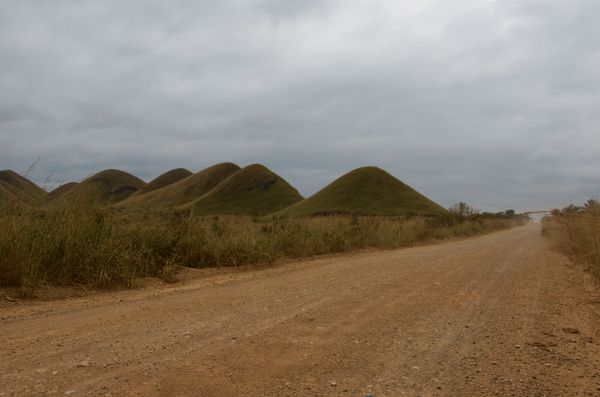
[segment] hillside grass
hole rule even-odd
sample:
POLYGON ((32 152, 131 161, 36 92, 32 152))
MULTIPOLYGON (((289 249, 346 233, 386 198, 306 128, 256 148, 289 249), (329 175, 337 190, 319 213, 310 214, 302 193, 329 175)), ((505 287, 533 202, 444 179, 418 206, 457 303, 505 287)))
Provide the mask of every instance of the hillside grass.
POLYGON ((600 278, 600 203, 591 199, 585 207, 579 208, 572 206, 566 208, 561 211, 554 211, 552 216, 543 219, 542 232, 551 239, 557 249, 572 258, 575 262, 583 264, 591 273, 600 278))
POLYGON ((60 197, 66 193, 70 190, 78 185, 78 183, 76 182, 69 182, 61 185, 55 188, 49 192, 47 194, 43 199, 43 203, 48 203, 58 199, 60 197))
POLYGON ((22 191, 33 198, 37 198, 38 199, 44 196, 46 193, 44 190, 26 178, 11 170, 2 170, 0 173, 0 181, 4 182, 22 191))
POLYGON ((137 191, 130 197, 136 197, 165 187, 178 182, 193 175, 192 171, 182 168, 177 168, 164 173, 154 179, 137 191))
POLYGON ((259 164, 252 164, 232 174, 209 192, 189 205, 194 214, 201 215, 245 215, 262 216, 278 211, 304 199, 295 188, 282 178, 267 168, 259 164))
POLYGON ((417 217, 321 217, 300 219, 288 218, 218 217, 196 216, 184 211, 171 210, 137 213, 94 208, 83 205, 52 210, 45 210, 5 208, 0 211, 0 286, 19 288, 24 296, 35 295, 36 288, 42 285, 82 285, 98 287, 135 286, 138 278, 148 276, 171 280, 178 267, 252 266, 267 265, 283 258, 301 258, 368 248, 399 248, 426 242, 476 235, 515 226, 516 219, 484 218, 457 219, 448 217, 436 219, 417 217))
POLYGON ((4 206, 6 208, 26 208, 28 205, 21 199, 19 195, 19 191, 12 186, 0 180, 0 206, 4 206))
POLYGON ((445 209, 385 171, 376 167, 363 167, 354 170, 342 176, 312 196, 283 210, 278 214, 293 216, 309 216, 335 214, 374 215, 383 216, 408 215, 438 216, 447 213, 445 209))
POLYGON ((130 197, 126 200, 115 205, 115 207, 131 209, 139 209, 175 207, 187 204, 207 193, 232 174, 241 169, 234 163, 221 163, 200 171, 177 182, 168 185, 162 188, 143 194, 130 197))
POLYGON ((2 170, 0 173, 0 185, 3 189, 3 196, 7 192, 16 197, 19 201, 28 205, 38 205, 46 194, 44 190, 24 177, 11 170, 2 170))
POLYGON ((124 171, 113 169, 108 169, 91 176, 80 183, 73 185, 67 190, 48 203, 49 207, 59 208, 65 205, 73 207, 86 206, 94 207, 101 206, 107 206, 121 201, 127 198, 146 185, 144 181, 124 171))

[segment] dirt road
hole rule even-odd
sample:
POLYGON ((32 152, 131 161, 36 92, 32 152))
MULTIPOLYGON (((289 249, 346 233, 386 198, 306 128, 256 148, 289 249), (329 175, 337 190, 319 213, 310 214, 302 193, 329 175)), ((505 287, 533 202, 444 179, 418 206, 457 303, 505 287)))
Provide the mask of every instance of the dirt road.
POLYGON ((366 396, 488 395, 543 396, 600 395, 600 292, 590 277, 550 249, 535 224, 474 239, 394 251, 372 252, 293 263, 271 269, 217 276, 167 288, 121 292, 53 302, 11 304, 0 309, 0 396, 48 395, 231 396, 366 396))

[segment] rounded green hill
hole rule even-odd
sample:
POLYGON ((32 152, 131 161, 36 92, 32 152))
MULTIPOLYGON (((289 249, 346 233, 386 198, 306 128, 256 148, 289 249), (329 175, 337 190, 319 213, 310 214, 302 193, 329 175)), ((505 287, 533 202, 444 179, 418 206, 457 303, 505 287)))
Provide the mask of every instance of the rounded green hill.
POLYGON ((18 198, 27 204, 34 205, 38 203, 47 193, 47 192, 26 178, 11 170, 2 170, 0 173, 0 181, 5 184, 5 189, 9 191, 18 198))
POLYGON ((234 173, 208 193, 186 207, 192 209, 195 214, 261 215, 272 213, 302 200, 302 196, 285 180, 267 168, 259 164, 252 164, 234 173))
POLYGON ((391 216, 396 215, 437 215, 447 212, 442 207, 380 168, 374 167, 363 167, 354 170, 342 176, 309 198, 277 213, 279 215, 302 216, 311 216, 345 214, 391 216))
POLYGON ((74 187, 78 185, 78 183, 76 182, 69 182, 61 185, 57 187, 48 193, 44 199, 45 202, 50 202, 57 199, 74 187))
POLYGON ((118 207, 130 209, 139 208, 177 207, 191 202, 207 193, 221 182, 241 168, 234 163, 220 163, 162 188, 143 194, 133 196, 119 204, 118 207))
POLYGON ((184 179, 193 175, 193 173, 186 169, 182 168, 178 168, 169 171, 159 176, 151 181, 146 185, 133 194, 132 197, 142 195, 165 187, 180 181, 184 179))
POLYGON ((27 207, 27 204, 22 200, 14 193, 16 190, 14 187, 0 180, 0 211, 17 209, 27 207))
POLYGON ((73 186, 49 204, 60 203, 65 203, 70 205, 93 206, 109 206, 125 199, 147 184, 144 181, 126 172, 113 169, 109 169, 98 173, 73 186))

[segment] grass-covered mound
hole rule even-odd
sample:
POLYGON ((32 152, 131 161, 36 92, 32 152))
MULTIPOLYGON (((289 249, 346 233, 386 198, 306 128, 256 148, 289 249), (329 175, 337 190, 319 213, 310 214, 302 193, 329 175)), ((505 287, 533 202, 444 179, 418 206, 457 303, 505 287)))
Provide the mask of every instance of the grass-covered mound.
POLYGON ((279 212, 278 215, 302 216, 311 216, 341 214, 372 215, 388 216, 399 215, 439 215, 447 212, 445 209, 383 170, 376 167, 363 167, 354 170, 342 176, 309 198, 279 212))
POLYGON ((182 168, 178 168, 169 171, 159 176, 151 181, 146 185, 131 196, 132 197, 138 196, 157 190, 178 182, 193 175, 192 171, 182 168))
POLYGON ((69 182, 61 185, 57 187, 51 191, 45 196, 44 201, 48 203, 57 199, 70 190, 74 187, 78 185, 78 183, 76 182, 69 182))
POLYGON ((0 213, 9 210, 11 211, 22 208, 27 207, 26 203, 17 196, 14 192, 16 189, 10 185, 9 185, 4 182, 0 181, 0 213))
POLYGON ((141 195, 134 196, 123 202, 118 204, 118 207, 122 207, 130 209, 139 208, 159 208, 180 206, 192 202, 208 192, 232 174, 241 168, 233 163, 221 163, 208 168, 170 185, 141 195))
POLYGON ((282 209, 302 200, 302 196, 285 180, 267 168, 259 164, 252 164, 234 173, 208 193, 186 207, 192 209, 194 214, 220 214, 243 215, 265 215, 282 209))
POLYGON ((0 182, 4 182, 4 189, 8 191, 27 204, 34 205, 38 203, 47 193, 46 191, 24 177, 11 170, 2 170, 0 173, 0 182))
POLYGON ((146 185, 144 181, 126 172, 113 169, 109 169, 98 173, 73 186, 50 203, 51 206, 58 205, 91 206, 96 206, 100 207, 109 206, 124 200, 146 185))

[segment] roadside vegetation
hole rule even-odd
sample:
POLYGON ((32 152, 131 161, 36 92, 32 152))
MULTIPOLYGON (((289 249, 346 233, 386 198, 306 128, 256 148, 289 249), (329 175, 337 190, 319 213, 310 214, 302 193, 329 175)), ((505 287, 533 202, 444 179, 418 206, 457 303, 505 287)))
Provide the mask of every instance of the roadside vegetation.
POLYGON ((92 208, 83 201, 78 205, 72 203, 68 206, 41 209, 7 205, 0 209, 0 286, 21 288, 23 295, 32 296, 39 285, 92 285, 97 287, 134 286, 140 277, 153 276, 172 282, 178 267, 252 266, 267 265, 283 258, 301 258, 367 248, 399 248, 422 243, 476 235, 507 228, 527 222, 527 218, 510 211, 495 214, 479 213, 464 205, 455 206, 445 214, 435 217, 412 216, 380 217, 338 216, 296 218, 281 216, 260 217, 238 216, 203 216, 181 210, 128 211, 108 208, 92 208))
POLYGON ((589 271, 600 278, 600 201, 591 199, 583 206, 579 206, 571 205, 560 210, 554 210, 550 216, 543 219, 543 233, 551 238, 555 245, 559 250, 572 258, 576 261, 585 265, 589 271))

